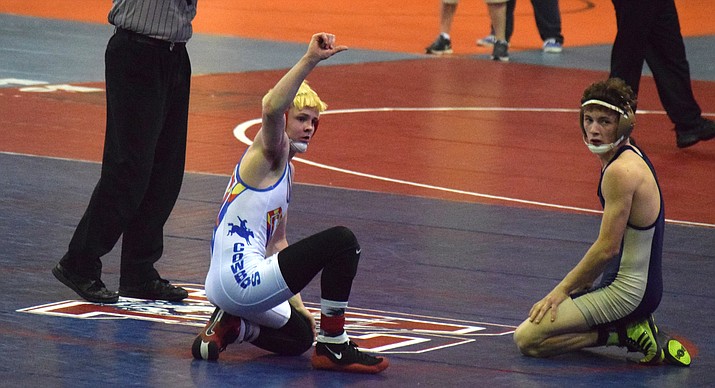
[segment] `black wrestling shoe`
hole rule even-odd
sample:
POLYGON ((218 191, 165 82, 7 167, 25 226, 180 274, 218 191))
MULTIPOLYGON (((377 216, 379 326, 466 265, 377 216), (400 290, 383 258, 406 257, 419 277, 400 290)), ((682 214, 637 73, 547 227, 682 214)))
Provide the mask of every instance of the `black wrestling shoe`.
POLYGON ((676 130, 676 142, 678 148, 684 148, 689 147, 701 141, 709 140, 715 137, 715 122, 701 117, 701 123, 693 129, 685 130, 676 130))
POLYGON ((168 280, 162 279, 156 279, 135 285, 124 286, 120 285, 119 290, 119 296, 141 299, 156 300, 163 300, 173 302, 178 302, 188 297, 188 292, 184 289, 180 287, 172 285, 168 280))
POLYGON ((375 374, 381 372, 389 366, 389 361, 385 358, 372 356, 358 350, 357 345, 351 341, 341 344, 332 344, 317 342, 315 348, 311 361, 312 366, 316 369, 330 370, 346 372, 375 374))
POLYGON ((87 301, 98 303, 112 304, 117 302, 119 296, 117 292, 108 290, 101 279, 94 279, 88 278, 75 274, 64 268, 61 264, 57 264, 52 270, 53 275, 61 282, 87 301))

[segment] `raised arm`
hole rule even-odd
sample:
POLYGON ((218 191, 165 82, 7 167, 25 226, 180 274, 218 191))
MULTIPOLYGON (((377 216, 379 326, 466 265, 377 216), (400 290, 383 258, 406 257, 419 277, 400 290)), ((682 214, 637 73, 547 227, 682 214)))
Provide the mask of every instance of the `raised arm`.
POLYGON ((263 188, 270 186, 279 178, 290 156, 290 140, 286 133, 286 114, 292 103, 301 84, 318 63, 341 51, 347 50, 347 46, 335 46, 335 35, 324 33, 319 33, 312 36, 307 51, 303 56, 278 82, 264 97, 262 107, 262 127, 257 134, 252 145, 248 149, 242 159, 239 172, 242 180, 252 187, 263 188))
POLYGON ((289 148, 288 140, 285 134, 285 113, 290 106, 301 84, 319 62, 328 58, 339 52, 347 50, 347 46, 335 46, 335 35, 324 33, 316 33, 311 39, 307 51, 299 61, 282 77, 271 91, 263 98, 262 113, 262 129, 256 139, 261 141, 260 146, 269 154, 280 154, 289 148))

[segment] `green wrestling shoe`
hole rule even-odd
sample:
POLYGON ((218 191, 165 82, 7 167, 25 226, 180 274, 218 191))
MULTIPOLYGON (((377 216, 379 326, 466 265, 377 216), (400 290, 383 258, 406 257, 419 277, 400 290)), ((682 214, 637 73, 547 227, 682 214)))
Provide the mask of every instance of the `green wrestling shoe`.
POLYGON ((668 364, 687 367, 691 365, 691 359, 690 355, 688 351, 682 343, 675 339, 670 338, 666 341, 663 347, 664 355, 664 361, 668 364))
POLYGON ((663 361, 664 357, 664 352, 657 338, 658 331, 652 313, 644 320, 632 323, 626 326, 624 330, 619 330, 619 337, 620 345, 627 347, 628 351, 633 352, 640 352, 646 356, 639 360, 640 364, 654 365, 663 361))

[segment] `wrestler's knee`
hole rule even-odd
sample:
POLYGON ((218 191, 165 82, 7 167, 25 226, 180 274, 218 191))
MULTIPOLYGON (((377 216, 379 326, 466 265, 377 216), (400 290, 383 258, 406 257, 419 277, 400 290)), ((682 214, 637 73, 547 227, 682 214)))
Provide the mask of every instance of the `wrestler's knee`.
POLYGON ((526 356, 535 357, 541 357, 541 353, 539 347, 540 342, 537 338, 535 331, 535 325, 527 320, 520 325, 515 331, 513 337, 515 343, 520 352, 526 356))
POLYGON ((357 238, 349 228, 342 226, 337 226, 328 230, 335 247, 341 247, 337 249, 341 252, 336 256, 341 258, 341 263, 336 265, 340 266, 345 275, 352 277, 356 276, 361 249, 357 238))
POLYGON ((357 239, 353 232, 348 228, 344 226, 336 226, 327 230, 331 235, 333 239, 340 242, 341 245, 348 246, 359 246, 357 239))
POLYGON ((287 341, 282 344, 282 346, 273 351, 277 354, 283 356, 297 356, 303 354, 311 348, 313 344, 313 338, 312 334, 292 338, 292 341, 287 341))
POLYGON ((304 353, 311 348, 314 340, 314 334, 312 324, 308 318, 302 314, 298 312, 291 305, 291 315, 288 321, 283 327, 276 329, 265 327, 261 327, 261 332, 257 339, 251 342, 254 345, 268 351, 284 356, 296 356, 304 353))
POLYGON ((290 355, 299 355, 304 353, 310 349, 313 345, 314 339, 314 331, 310 320, 302 314, 293 310, 296 320, 299 322, 295 331, 295 341, 292 347, 290 355))

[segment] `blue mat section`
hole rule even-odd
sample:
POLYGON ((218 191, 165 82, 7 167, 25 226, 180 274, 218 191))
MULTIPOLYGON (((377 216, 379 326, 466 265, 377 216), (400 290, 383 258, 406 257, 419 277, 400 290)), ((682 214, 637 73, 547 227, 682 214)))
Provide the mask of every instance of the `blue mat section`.
MULTIPOLYGON (((642 367, 624 360, 635 357, 618 348, 601 348, 543 361, 520 356, 509 335, 464 337, 467 343, 422 352, 388 354, 393 366, 380 376, 359 376, 312 371, 308 353, 298 357, 279 358, 246 344, 231 345, 218 362, 194 362, 188 349, 199 327, 128 319, 83 319, 25 313, 16 310, 58 302, 71 302, 79 298, 55 279, 49 271, 63 254, 99 174, 99 164, 0 153, 3 183, 0 187, 0 232, 2 236, 0 298, 0 353, 10 355, 22 350, 22 356, 4 357, 0 370, 5 383, 18 386, 36 385, 185 386, 223 386, 240 382, 252 386, 337 386, 359 384, 374 386, 472 386, 477 383, 502 386, 545 385, 663 385, 701 386, 715 379, 711 317, 715 304, 712 288, 715 230, 668 225, 664 264, 666 292, 656 316, 661 329, 690 340, 699 351, 692 368, 642 367)), ((294 191, 288 235, 292 241, 337 224, 349 226, 359 238, 364 252, 351 297, 351 310, 376 309, 380 314, 426 322, 450 322, 499 328, 507 333, 523 319, 532 303, 549 291, 583 254, 597 234, 600 217, 438 200, 297 184, 294 191)), ((187 174, 180 198, 165 230, 166 252, 157 265, 162 275, 174 282, 202 284, 207 270, 211 228, 228 176, 187 174)), ((119 261, 117 248, 104 258, 104 280, 111 289, 117 286, 119 261)), ((317 279, 303 293, 304 300, 315 303, 320 299, 317 279)))

